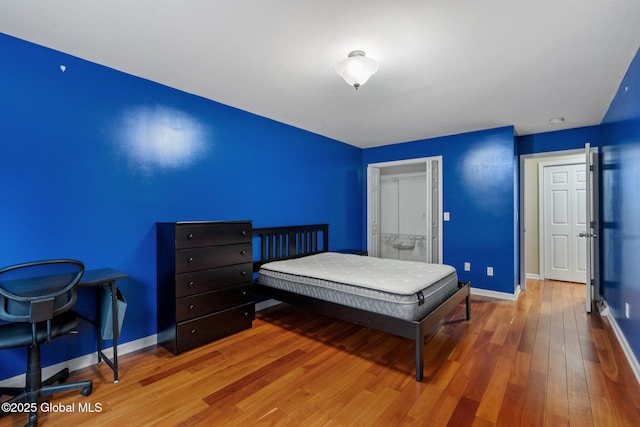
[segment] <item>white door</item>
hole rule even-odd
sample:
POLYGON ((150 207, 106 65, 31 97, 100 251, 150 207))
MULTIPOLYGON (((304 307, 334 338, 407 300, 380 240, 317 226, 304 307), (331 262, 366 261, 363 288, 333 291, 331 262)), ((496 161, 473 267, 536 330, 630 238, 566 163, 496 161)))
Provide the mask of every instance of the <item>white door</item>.
POLYGON ((431 187, 430 191, 431 195, 431 221, 430 226, 431 230, 430 237, 430 253, 432 254, 431 261, 433 263, 442 263, 439 250, 440 244, 439 221, 442 216, 441 214, 440 199, 440 184, 439 179, 440 175, 439 166, 439 161, 433 160, 431 163, 431 187))
POLYGON ((367 248, 369 256, 379 257, 380 239, 379 240, 380 220, 380 169, 376 167, 368 167, 367 171, 368 177, 368 205, 367 209, 368 219, 367 223, 368 231, 367 248))
POLYGON ((541 163, 542 191, 542 222, 544 253, 544 278, 565 281, 586 283, 587 253, 583 239, 579 237, 580 232, 584 232, 587 222, 586 213, 586 185, 587 175, 584 162, 576 164, 563 164, 557 165, 541 163))
POLYGON ((599 247, 595 240, 598 237, 596 232, 599 219, 597 206, 599 205, 599 194, 597 186, 598 168, 598 153, 597 148, 591 149, 590 144, 586 143, 585 148, 587 177, 586 178, 586 195, 585 204, 586 218, 584 230, 580 230, 579 237, 585 239, 586 245, 586 308, 587 312, 591 312, 592 304, 592 297, 595 293, 596 300, 600 300, 599 279, 599 247))

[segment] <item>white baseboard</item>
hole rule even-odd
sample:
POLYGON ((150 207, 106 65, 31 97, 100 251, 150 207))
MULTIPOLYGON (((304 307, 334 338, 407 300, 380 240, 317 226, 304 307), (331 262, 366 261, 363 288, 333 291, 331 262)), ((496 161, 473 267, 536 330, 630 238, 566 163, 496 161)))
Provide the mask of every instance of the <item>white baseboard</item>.
POLYGON ((627 340, 620 328, 615 318, 609 309, 605 300, 598 304, 601 315, 605 316, 609 321, 628 361, 635 375, 637 381, 640 383, 640 365, 627 340))
POLYGON ((526 272, 526 277, 527 279, 531 279, 540 280, 540 276, 539 274, 527 273, 526 272))
MULTIPOLYGON (((42 368, 42 375, 43 379, 48 377, 65 368, 72 372, 96 364, 98 360, 97 353, 91 353, 53 365, 42 368)), ((118 354, 119 356, 157 344, 157 335, 153 335, 118 345, 118 354)), ((5 387, 23 387, 25 383, 25 373, 17 376, 0 381, 0 386, 5 387)), ((110 358, 113 356, 113 347, 103 350, 103 353, 110 358)))
POLYGON ((471 287, 471 294, 475 295, 508 300, 515 301, 518 297, 521 290, 520 286, 518 285, 515 290, 513 294, 488 290, 477 288, 471 287))

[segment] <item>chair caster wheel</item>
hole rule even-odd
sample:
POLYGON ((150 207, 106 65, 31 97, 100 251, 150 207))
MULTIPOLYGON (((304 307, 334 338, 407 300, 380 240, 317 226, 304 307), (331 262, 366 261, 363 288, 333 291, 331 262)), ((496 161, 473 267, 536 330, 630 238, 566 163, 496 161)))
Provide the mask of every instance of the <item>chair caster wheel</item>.
POLYGON ((29 417, 28 422, 23 426, 28 427, 37 427, 38 423, 38 418, 37 413, 35 414, 30 414, 29 417))
POLYGON ((92 384, 81 389, 80 394, 84 396, 89 396, 92 392, 92 384))

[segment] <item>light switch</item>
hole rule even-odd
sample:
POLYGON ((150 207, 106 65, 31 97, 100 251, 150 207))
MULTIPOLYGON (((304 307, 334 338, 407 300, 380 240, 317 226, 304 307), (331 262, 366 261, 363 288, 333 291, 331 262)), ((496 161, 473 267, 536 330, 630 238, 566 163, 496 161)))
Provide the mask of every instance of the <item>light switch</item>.
POLYGON ((443 215, 443 220, 446 221, 450 221, 450 212, 444 212, 443 215))

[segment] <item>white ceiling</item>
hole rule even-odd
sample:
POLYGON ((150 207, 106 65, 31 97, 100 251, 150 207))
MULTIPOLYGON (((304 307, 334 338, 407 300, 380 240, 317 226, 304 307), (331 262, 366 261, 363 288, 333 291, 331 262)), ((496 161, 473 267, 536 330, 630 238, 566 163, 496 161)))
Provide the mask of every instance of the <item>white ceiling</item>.
POLYGON ((640 0, 418 0, 324 0, 320 1, 286 0, 0 0, 0 32, 48 47, 360 147, 372 147, 513 124, 519 135, 599 124, 640 44, 640 0), (357 91, 348 85, 333 71, 336 63, 357 48, 379 62, 379 72, 357 91), (566 117, 562 125, 551 125, 548 119, 559 116, 566 117))

